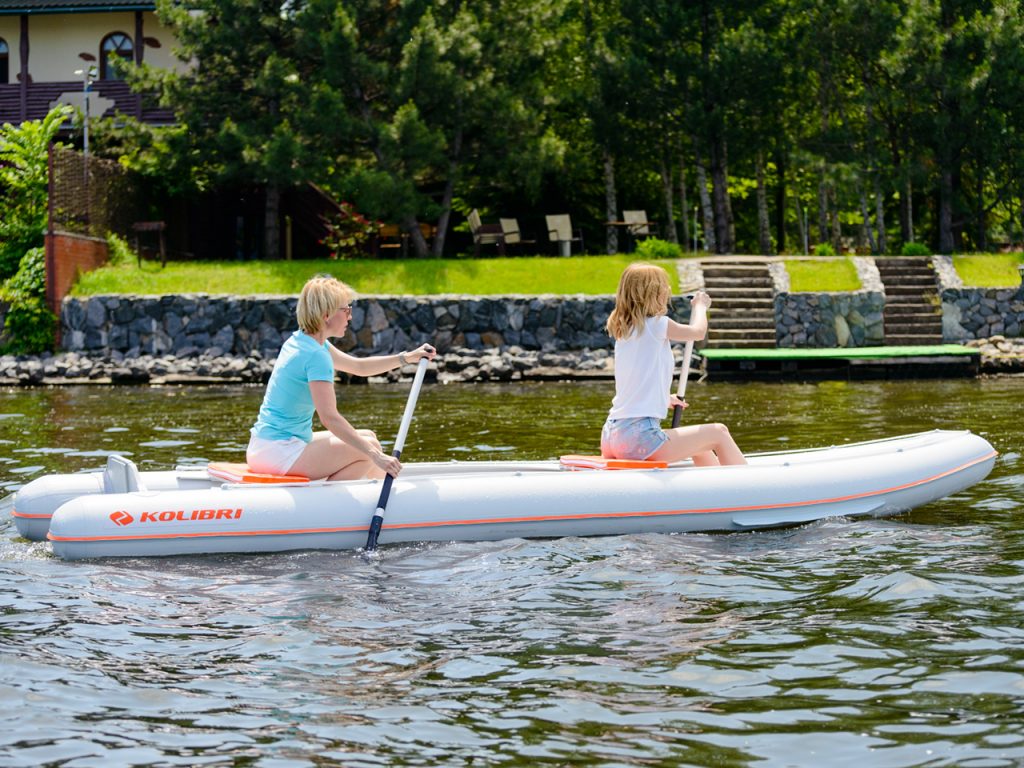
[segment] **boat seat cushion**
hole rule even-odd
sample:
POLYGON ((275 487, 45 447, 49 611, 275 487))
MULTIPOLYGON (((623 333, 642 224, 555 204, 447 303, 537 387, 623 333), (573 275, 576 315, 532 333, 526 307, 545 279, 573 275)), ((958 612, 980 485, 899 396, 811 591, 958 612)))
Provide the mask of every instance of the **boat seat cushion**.
POLYGON ((246 463, 212 462, 207 465, 207 473, 213 478, 233 483, 274 484, 285 484, 306 483, 310 482, 310 478, 299 475, 275 475, 252 472, 246 463))
POLYGON ((660 469, 668 467, 668 462, 662 461, 611 459, 600 456, 572 455, 562 455, 559 462, 563 467, 573 470, 589 469, 608 470, 641 469, 660 469))

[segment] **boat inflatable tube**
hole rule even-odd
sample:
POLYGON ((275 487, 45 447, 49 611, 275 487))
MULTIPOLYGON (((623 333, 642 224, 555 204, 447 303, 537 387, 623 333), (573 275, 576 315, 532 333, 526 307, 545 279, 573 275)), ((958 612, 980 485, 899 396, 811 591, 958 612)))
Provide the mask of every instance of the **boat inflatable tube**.
MULTIPOLYGON (((799 524, 824 518, 893 515, 955 493, 986 478, 997 455, 988 441, 967 431, 939 431, 821 449, 752 455, 746 466, 696 467, 688 462, 663 468, 568 470, 556 462, 480 462, 407 464, 394 484, 380 540, 384 544, 415 542, 708 531, 739 531, 799 524)), ((208 476, 200 483, 193 472, 184 480, 157 473, 139 473, 140 490, 105 492, 76 475, 54 476, 47 485, 57 503, 46 534, 56 555, 67 558, 158 556, 204 553, 265 552, 305 549, 360 549, 381 487, 377 481, 259 483, 255 484, 224 482, 208 476), (61 478, 77 478, 75 488, 61 488, 61 478)))

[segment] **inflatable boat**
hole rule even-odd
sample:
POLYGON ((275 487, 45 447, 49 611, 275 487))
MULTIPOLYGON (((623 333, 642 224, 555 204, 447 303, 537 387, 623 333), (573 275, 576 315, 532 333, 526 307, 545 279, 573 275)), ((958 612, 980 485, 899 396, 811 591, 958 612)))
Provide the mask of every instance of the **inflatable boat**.
MULTIPOLYGON (((567 456, 558 461, 408 463, 393 485, 380 538, 381 544, 704 531, 738 531, 794 525, 824 518, 893 515, 960 491, 986 478, 998 454, 985 439, 966 431, 936 431, 834 447, 750 455, 748 465, 725 467, 607 461, 597 457, 567 456)), ((49 539, 55 554, 66 559, 322 549, 362 548, 381 485, 379 481, 309 481, 305 478, 254 475, 243 465, 218 464, 158 472, 139 472, 131 461, 114 456, 100 472, 40 477, 24 486, 15 497, 13 514, 19 533, 31 540, 49 539)))

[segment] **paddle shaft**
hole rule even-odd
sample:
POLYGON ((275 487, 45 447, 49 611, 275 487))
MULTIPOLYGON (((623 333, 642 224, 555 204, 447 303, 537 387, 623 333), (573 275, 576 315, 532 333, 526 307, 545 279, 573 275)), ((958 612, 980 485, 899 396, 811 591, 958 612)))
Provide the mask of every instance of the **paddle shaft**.
MULTIPOLYGON (((688 381, 691 360, 694 342, 690 340, 685 343, 677 394, 678 398, 682 400, 684 399, 688 381)), ((681 421, 683 409, 681 405, 675 405, 673 412, 672 428, 678 427, 681 421)))
MULTIPOLYGON (((395 459, 400 458, 404 445, 420 390, 422 385, 428 361, 425 356, 419 361, 412 387, 407 402, 392 454, 395 459)), ((365 551, 375 551, 394 477, 388 473, 384 479, 377 506, 369 527, 365 551)))

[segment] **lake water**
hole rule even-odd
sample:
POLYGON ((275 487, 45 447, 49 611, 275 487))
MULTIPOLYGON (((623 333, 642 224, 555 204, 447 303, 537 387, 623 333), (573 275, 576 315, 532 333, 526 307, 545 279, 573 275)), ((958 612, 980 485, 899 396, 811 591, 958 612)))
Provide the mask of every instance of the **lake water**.
MULTIPOLYGON (((768 533, 666 535, 388 547, 371 563, 350 552, 64 562, 18 537, 5 504, 0 521, 0 766, 644 765, 801 766, 1011 766, 1024 764, 1024 480, 1024 378, 973 381, 691 385, 687 421, 724 420, 746 451, 820 446, 944 427, 973 429, 1001 452, 991 477, 972 489, 895 519, 822 522, 768 533)), ((0 496, 43 474, 99 466, 110 451, 129 455, 144 469, 241 458, 262 391, 257 388, 84 388, 0 390, 0 496)), ((405 460, 540 458, 594 450, 612 386, 606 383, 425 386, 406 448, 405 460)), ((408 388, 340 386, 343 413, 393 440, 408 388)))

